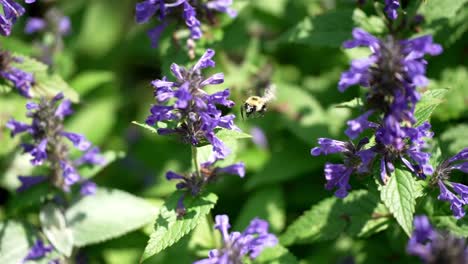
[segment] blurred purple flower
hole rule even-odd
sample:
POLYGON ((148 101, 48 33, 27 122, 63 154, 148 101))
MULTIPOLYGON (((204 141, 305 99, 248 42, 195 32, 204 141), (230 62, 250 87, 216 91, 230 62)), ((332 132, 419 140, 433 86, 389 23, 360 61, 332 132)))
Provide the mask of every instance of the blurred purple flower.
POLYGON ((254 143, 254 144, 263 149, 267 149, 268 147, 268 141, 266 136, 263 130, 259 127, 253 127, 250 132, 252 136, 252 140, 254 143))
POLYGON ((457 264, 460 263, 468 263, 468 248, 464 238, 459 238, 445 231, 435 230, 431 225, 428 218, 424 216, 416 216, 414 219, 414 231, 408 242, 406 249, 409 254, 417 256, 423 261, 428 264, 449 263, 457 264))
POLYGON ((385 5, 384 10, 389 18, 392 20, 394 20, 398 17, 398 13, 397 10, 400 6, 400 4, 398 0, 385 0, 385 5))
POLYGON ((468 174, 468 148, 466 148, 461 151, 455 155, 448 159, 440 163, 440 164, 436 169, 434 174, 432 178, 432 183, 437 184, 440 190, 440 194, 438 197, 439 200, 448 202, 450 203, 450 207, 454 215, 458 219, 464 217, 465 213, 464 206, 468 204, 468 186, 459 183, 449 182, 451 172, 454 170, 458 170, 468 174), (451 191, 446 187, 450 187, 453 191, 451 191))
POLYGON ((35 243, 28 253, 28 255, 24 258, 23 262, 25 262, 29 260, 37 260, 42 258, 48 254, 48 253, 52 252, 53 248, 52 246, 48 245, 44 245, 43 241, 39 239, 37 239, 35 243))
POLYGON ((21 95, 27 98, 31 98, 30 90, 35 81, 33 75, 29 73, 23 71, 17 68, 12 65, 14 63, 21 63, 21 60, 18 58, 13 56, 10 52, 6 51, 0 50, 0 76, 12 84, 18 91, 21 95))
POLYGON ((210 21, 211 13, 206 11, 216 11, 225 13, 234 18, 238 13, 230 7, 232 4, 232 0, 212 0, 205 3, 189 0, 177 0, 167 3, 167 0, 148 0, 137 3, 135 7, 135 19, 138 24, 148 23, 152 17, 157 15, 157 19, 162 23, 147 32, 151 40, 152 47, 157 47, 161 34, 172 19, 178 20, 174 15, 181 13, 185 23, 191 33, 191 39, 198 39, 202 37, 201 23, 197 15, 198 12, 207 17, 206 20, 210 21))
POLYGON ((194 264, 210 264, 221 263, 230 264, 243 263, 243 259, 246 255, 251 259, 255 259, 267 247, 272 247, 279 243, 275 235, 268 233, 269 226, 268 222, 257 218, 253 219, 243 233, 233 232, 229 233, 230 226, 228 215, 217 215, 215 218, 215 227, 221 234, 222 240, 222 247, 218 249, 214 249, 209 252, 208 258, 194 262, 194 264))
MULTIPOLYGON (((83 181, 75 166, 79 166, 86 163, 100 165, 105 162, 104 158, 100 155, 98 148, 92 148, 90 143, 84 136, 74 133, 63 131, 63 121, 64 117, 72 113, 71 104, 69 100, 64 99, 63 94, 59 93, 51 99, 41 98, 39 102, 29 102, 26 104, 27 112, 27 116, 32 119, 31 124, 27 124, 16 121, 12 119, 8 121, 6 127, 10 129, 12 136, 26 132, 31 135, 33 141, 21 144, 25 152, 31 154, 33 158, 30 162, 36 166, 40 165, 47 161, 53 171, 50 176, 37 176, 33 177, 23 176, 18 176, 22 184, 17 191, 23 191, 32 186, 45 180, 50 178, 55 186, 68 192, 70 186, 83 181), (87 151, 80 157, 73 162, 69 157, 69 151, 68 147, 65 143, 65 138, 73 143, 76 148, 81 151, 87 151)), ((91 182, 84 181, 85 185, 82 190, 82 193, 91 194, 93 187, 91 182)))

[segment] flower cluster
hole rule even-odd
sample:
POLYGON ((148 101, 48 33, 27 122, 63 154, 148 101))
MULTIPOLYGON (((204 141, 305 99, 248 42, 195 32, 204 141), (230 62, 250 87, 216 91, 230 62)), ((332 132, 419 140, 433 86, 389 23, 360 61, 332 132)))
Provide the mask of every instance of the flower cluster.
POLYGON ((215 229, 218 229, 222 236, 223 244, 221 248, 212 250, 209 253, 209 258, 197 261, 193 264, 215 264, 219 263, 232 264, 244 263, 243 259, 247 256, 254 260, 265 248, 274 246, 279 242, 275 235, 268 233, 268 222, 257 218, 253 219, 244 232, 228 232, 230 227, 228 215, 217 215, 215 218, 215 229))
POLYGON ((407 245, 407 251, 409 254, 417 256, 427 264, 446 263, 468 263, 468 247, 464 238, 459 238, 445 231, 434 230, 426 216, 416 216, 414 220, 414 231, 407 245))
POLYGON ((468 174, 468 148, 465 148, 460 152, 452 157, 444 161, 437 167, 433 176, 431 180, 434 185, 437 184, 440 189, 440 194, 438 197, 439 200, 446 201, 450 203, 450 207, 453 213, 456 218, 461 218, 465 216, 465 211, 463 207, 468 204, 468 186, 462 184, 449 181, 451 172, 454 170, 458 170, 468 174), (448 189, 451 188, 457 195, 448 189))
POLYGON ((214 67, 215 63, 212 59, 215 53, 213 50, 208 49, 195 65, 188 69, 176 64, 171 65, 172 74, 176 77, 176 81, 172 82, 166 78, 154 80, 151 84, 156 88, 154 93, 157 103, 150 108, 151 114, 147 117, 146 122, 149 125, 154 125, 158 122, 165 122, 167 127, 157 129, 158 133, 163 135, 172 134, 178 135, 186 142, 195 146, 204 141, 208 141, 213 147, 214 159, 223 159, 228 155, 229 150, 220 139, 215 136, 215 128, 222 128, 234 130, 240 130, 234 124, 235 115, 223 115, 221 110, 217 109, 217 105, 222 105, 229 108, 233 107, 234 102, 228 99, 230 93, 228 89, 211 94, 203 90, 205 86, 219 84, 224 82, 224 77, 223 73, 217 73, 205 79, 201 74, 201 70, 208 67, 214 67))
POLYGON ((0 50, 0 76, 12 83, 13 85, 18 91, 21 95, 27 98, 31 98, 31 94, 30 90, 35 81, 33 75, 30 73, 25 72, 13 66, 12 67, 12 63, 19 63, 22 61, 18 58, 14 57, 11 53, 6 51, 0 50))
MULTIPOLYGON (((3 11, 3 15, 0 14, 0 34, 4 36, 9 36, 11 33, 12 28, 17 19, 25 13, 25 9, 19 4, 13 0, 0 0, 0 4, 2 7, 3 11)), ((28 4, 33 3, 36 1, 34 0, 26 0, 24 1, 28 4)))
POLYGON ((23 143, 22 146, 25 152, 31 154, 31 164, 35 166, 41 165, 47 162, 52 171, 51 175, 27 176, 19 176, 22 185, 17 191, 22 191, 34 185, 49 179, 53 185, 66 191, 68 191, 71 185, 78 183, 82 183, 80 194, 85 195, 94 193, 96 188, 95 184, 87 180, 81 178, 76 168, 83 164, 100 165, 105 162, 103 156, 101 156, 97 147, 92 147, 90 142, 86 140, 84 136, 74 133, 64 131, 63 126, 63 118, 73 113, 71 106, 71 101, 64 99, 63 94, 59 93, 54 98, 50 99, 42 98, 38 103, 34 102, 29 102, 25 105, 28 111, 27 116, 32 119, 31 124, 22 123, 13 119, 9 120, 6 125, 11 131, 12 136, 26 132, 32 139, 33 143, 23 143), (72 161, 69 156, 69 147, 63 139, 68 139, 79 151, 86 151, 81 157, 72 161))
MULTIPOLYGON (((206 185, 214 181, 221 175, 226 174, 237 175, 242 178, 245 174, 245 167, 244 163, 236 163, 232 165, 225 167, 215 167, 214 164, 216 162, 206 162, 201 164, 200 170, 187 176, 181 175, 172 171, 168 171, 166 174, 166 178, 169 180, 179 180, 176 186, 177 190, 186 190, 193 196, 197 196, 202 190, 206 185)), ((185 197, 185 194, 180 197, 178 202, 177 209, 178 215, 181 216, 185 214, 185 208, 183 204, 183 201, 185 197)))
POLYGON ((425 75, 427 61, 424 60, 424 54, 437 55, 442 52, 441 46, 433 43, 431 36, 423 36, 407 40, 398 40, 389 35, 386 39, 379 39, 361 29, 357 28, 353 30, 353 39, 345 42, 343 48, 352 48, 360 46, 369 47, 372 53, 368 58, 352 60, 350 69, 341 75, 338 87, 341 93, 351 86, 357 84, 369 88, 364 101, 365 112, 357 118, 347 122, 348 127, 344 133, 352 140, 357 139, 365 130, 370 129, 375 133, 375 144, 362 150, 369 140, 360 141, 359 148, 355 148, 350 144, 333 140, 319 139, 320 147, 312 151, 313 155, 341 152, 347 156, 344 164, 336 165, 328 164, 325 169, 329 188, 338 187, 337 195, 343 197, 347 195, 349 175, 356 170, 358 173, 367 172, 374 159, 380 157, 381 180, 385 183, 395 168, 395 162, 402 162, 412 172, 423 179, 434 171, 429 162, 430 154, 424 152, 425 140, 433 135, 430 131, 430 124, 426 122, 416 128, 415 107, 421 96, 417 91, 417 87, 427 85, 428 81, 425 75))
POLYGON ((232 17, 236 16, 237 12, 230 7, 232 4, 232 0, 211 0, 204 3, 202 1, 186 0, 177 0, 173 2, 169 2, 165 0, 147 0, 136 4, 136 22, 140 24, 146 23, 154 16, 158 14, 157 18, 162 22, 159 25, 148 31, 148 36, 150 37, 153 47, 157 46, 162 32, 168 26, 170 18, 174 18, 180 15, 184 20, 186 25, 190 31, 191 39, 199 39, 202 35, 201 22, 197 17, 197 13, 208 21, 213 21, 214 11, 223 12, 232 17))

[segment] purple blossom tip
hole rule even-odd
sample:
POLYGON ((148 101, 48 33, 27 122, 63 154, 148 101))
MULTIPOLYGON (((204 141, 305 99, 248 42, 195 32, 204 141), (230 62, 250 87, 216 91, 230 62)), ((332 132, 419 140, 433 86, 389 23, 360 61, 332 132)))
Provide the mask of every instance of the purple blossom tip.
POLYGON ((95 194, 97 190, 97 185, 93 182, 88 180, 84 182, 83 182, 80 189, 80 193, 82 196, 93 195, 95 194))

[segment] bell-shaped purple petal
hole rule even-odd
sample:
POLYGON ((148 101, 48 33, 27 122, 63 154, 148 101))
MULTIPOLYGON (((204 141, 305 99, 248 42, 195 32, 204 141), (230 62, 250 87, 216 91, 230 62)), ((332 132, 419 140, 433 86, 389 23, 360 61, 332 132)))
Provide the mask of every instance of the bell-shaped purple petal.
POLYGON ((451 183, 452 186, 454 191, 459 195, 466 205, 467 203, 468 205, 468 186, 458 183, 451 183))
POLYGON ((88 149, 91 145, 91 143, 82 135, 74 133, 68 132, 62 132, 61 134, 71 141, 76 148, 82 151, 84 151, 88 149))
POLYGON ((63 100, 57 108, 55 112, 55 115, 63 119, 64 117, 72 114, 73 112, 72 108, 71 107, 72 102, 70 100, 66 99, 67 100, 63 100))
POLYGON ((184 9, 183 16, 186 24, 189 28, 191 32, 191 38, 196 39, 198 39, 202 37, 201 25, 200 21, 197 18, 195 9, 187 2, 189 1, 185 1, 184 4, 184 9))
POLYGON ((47 139, 42 139, 37 145, 37 146, 33 148, 28 151, 33 157, 32 161, 31 159, 31 164, 35 166, 41 165, 43 162, 43 161, 47 159, 47 143, 48 143, 47 139))
POLYGON ((227 14, 232 18, 236 17, 237 15, 237 11, 231 8, 233 1, 231 0, 213 0, 206 3, 206 7, 209 9, 218 10, 216 11, 222 12, 227 14))
POLYGON ((372 113, 373 113, 372 109, 371 111, 368 111, 362 115, 355 119, 347 121, 348 128, 346 129, 345 133, 348 137, 352 139, 356 139, 363 131, 371 127, 375 127, 377 125, 367 120, 372 113))
POLYGON ((346 41, 343 43, 343 47, 348 49, 360 46, 375 47, 379 45, 379 40, 375 37, 364 30, 360 28, 354 28, 352 32, 353 38, 352 40, 346 41))
POLYGON ((135 16, 136 22, 140 24, 148 22, 151 17, 155 15, 155 14, 159 8, 159 2, 158 2, 154 0, 147 0, 136 4, 135 9, 135 16))
POLYGON ((11 136, 13 137, 18 134, 31 130, 31 126, 27 124, 17 121, 13 119, 11 119, 6 123, 5 127, 11 130, 11 136))
POLYGON ((64 178, 65 187, 66 186, 70 186, 74 184, 79 181, 81 177, 80 176, 76 170, 72 165, 65 161, 60 161, 60 165, 62 170, 62 174, 64 178))
POLYGON ((11 68, 7 71, 0 71, 0 76, 1 76, 12 83, 17 90, 18 90, 20 94, 27 98, 31 98, 31 95, 30 90, 35 80, 32 74, 28 73, 16 68, 11 68))
POLYGON ((244 177, 245 173, 245 164, 241 162, 240 163, 236 163, 226 167, 218 168, 215 170, 219 173, 223 173, 235 175, 239 175, 242 179, 244 177))
POLYGON ((175 108, 180 109, 184 109, 188 107, 190 102, 192 98, 192 96, 189 90, 189 85, 191 85, 187 82, 184 82, 174 93, 174 97, 178 98, 174 105, 175 108))
POLYGON ((437 181, 440 189, 440 194, 438 197, 439 200, 448 202, 450 203, 450 207, 455 217, 455 218, 459 219, 463 217, 465 214, 463 207, 466 203, 464 201, 460 199, 446 188, 445 184, 441 181, 437 181))
POLYGON ((97 165, 103 165, 107 162, 103 155, 101 155, 100 149, 97 147, 92 147, 94 148, 89 148, 81 157, 74 161, 74 165, 79 166, 84 164, 97 165))
POLYGON ((181 180, 185 179, 184 176, 183 176, 172 171, 168 171, 166 174, 166 179, 169 180, 181 180))
POLYGON ((385 0, 385 5, 384 10, 386 13, 388 18, 394 20, 397 18, 398 14, 397 10, 400 6, 400 4, 398 0, 385 0))
POLYGON ((30 188, 35 185, 39 184, 47 180, 49 178, 46 176, 41 176, 43 175, 39 176, 18 176, 18 178, 21 184, 19 188, 18 186, 17 192, 22 192, 30 188))
POLYGON ((49 245, 44 245, 43 241, 39 239, 37 239, 35 243, 28 253, 24 260, 24 261, 33 260, 37 260, 44 257, 45 256, 53 250, 53 247, 49 245))
POLYGON ((220 84, 224 82, 224 74, 222 73, 216 73, 208 78, 202 82, 200 84, 201 87, 203 87, 207 85, 213 85, 220 84))
POLYGON ((159 25, 147 31, 147 35, 149 36, 151 42, 151 46, 152 48, 156 48, 158 47, 160 38, 163 32, 167 26, 167 23, 164 22, 159 25))
POLYGON ((339 198, 343 198, 347 196, 348 192, 351 188, 349 184, 349 180, 350 176, 354 169, 349 168, 342 164, 336 164, 326 163, 324 171, 327 182, 325 186, 326 190, 331 190, 337 188, 335 195, 339 198))
POLYGON ((46 21, 44 19, 35 17, 31 17, 26 21, 25 32, 27 34, 32 34, 44 30, 47 25, 46 21))
POLYGON ((346 142, 331 139, 325 138, 319 138, 318 141, 318 145, 319 143, 320 147, 316 147, 311 150, 311 154, 312 156, 325 155, 329 155, 329 154, 345 152, 348 150, 347 146, 348 146, 346 142))
POLYGON ((211 59, 214 57, 215 53, 215 51, 211 49, 207 49, 206 51, 193 67, 192 69, 193 71, 197 71, 208 67, 213 67, 215 66, 215 62, 211 59))
POLYGON ((82 196, 93 195, 95 194, 97 190, 97 185, 93 182, 88 180, 84 182, 83 182, 80 188, 80 193, 82 196))

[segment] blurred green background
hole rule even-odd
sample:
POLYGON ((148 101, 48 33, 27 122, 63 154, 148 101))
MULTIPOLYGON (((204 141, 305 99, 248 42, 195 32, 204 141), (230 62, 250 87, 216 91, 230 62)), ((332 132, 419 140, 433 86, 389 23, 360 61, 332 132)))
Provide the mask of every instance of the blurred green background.
MULTIPOLYGON (((266 148, 256 145, 250 139, 239 141, 232 154, 235 161, 244 161, 247 169, 246 178, 227 177, 220 179, 211 189, 220 196, 213 214, 229 214, 234 230, 241 230, 256 216, 270 221, 273 232, 280 235, 288 225, 314 204, 325 198, 333 196, 333 192, 324 190, 323 168, 325 161, 339 161, 338 157, 311 157, 309 153, 319 137, 329 137, 346 140, 343 133, 346 120, 358 113, 354 110, 336 106, 366 92, 355 87, 342 94, 336 89, 341 72, 347 69, 351 59, 365 56, 366 50, 344 51, 340 44, 351 37, 351 30, 357 25, 380 37, 386 33, 382 15, 376 12, 371 1, 361 6, 350 0, 285 0, 263 1, 234 0, 239 16, 234 19, 222 16, 219 27, 206 29, 204 38, 196 44, 197 57, 208 47, 216 50, 216 67, 209 72, 225 72, 225 82, 219 89, 230 87, 236 107, 231 111, 237 115, 236 124, 247 134, 254 128, 261 128, 269 141, 266 148), (263 118, 240 120, 239 107, 249 94, 261 88, 267 80, 277 85, 277 99, 263 118)), ((130 123, 135 120, 143 123, 154 100, 150 81, 169 74, 169 65, 174 62, 183 65, 190 63, 184 41, 174 45, 171 28, 166 29, 158 49, 152 49, 145 33, 154 23, 138 26, 134 20, 135 0, 75 0, 58 2, 64 13, 72 18, 72 34, 65 38, 65 50, 56 56, 55 69, 80 96, 80 102, 74 106, 75 113, 66 123, 68 130, 85 134, 87 138, 103 150, 122 151, 125 155, 103 170, 95 179, 98 185, 122 189, 158 204, 175 190, 175 184, 164 179, 165 171, 187 172, 190 168, 190 147, 171 138, 158 136, 130 123)), ((464 1, 456 8, 451 0, 438 1, 428 0, 425 5, 420 1, 401 1, 404 9, 424 14, 425 22, 402 37, 433 33, 436 42, 443 45, 445 51, 440 56, 429 58, 428 73, 432 85, 423 89, 444 88, 450 89, 432 118, 433 129, 446 157, 468 145, 468 132, 467 31, 468 7, 464 1), (447 12, 433 12, 441 6, 447 12)), ((353 263, 371 263, 382 262, 407 263, 416 259, 407 257, 404 250, 407 237, 395 226, 391 232, 382 232, 360 239, 341 234, 318 238, 312 243, 290 246, 289 250, 303 263, 353 263)), ((83 250, 91 263, 137 263, 149 237, 144 229, 110 241, 87 247, 83 250)), ((16 140, 12 140, 3 128, 0 134, 0 170, 4 172, 1 179, 0 204, 7 204, 17 183, 15 176, 28 169, 17 155, 16 140)), ((189 263, 197 257, 204 243, 195 230, 172 247, 153 258, 152 263, 189 263)), ((0 95, 0 126, 4 125, 9 116, 25 121, 24 99, 13 93, 0 95)), ((22 35, 24 17, 15 27, 14 37, 0 39, 3 48, 27 55, 37 55, 37 50, 28 45, 35 37, 22 35)), ((362 180, 353 178, 351 184, 355 190, 363 187, 362 180)), ((398 224, 388 221, 385 228, 398 224)), ((27 11, 33 14, 40 11, 32 8, 27 11)), ((0 218, 4 218, 3 210, 0 206, 0 218)))

